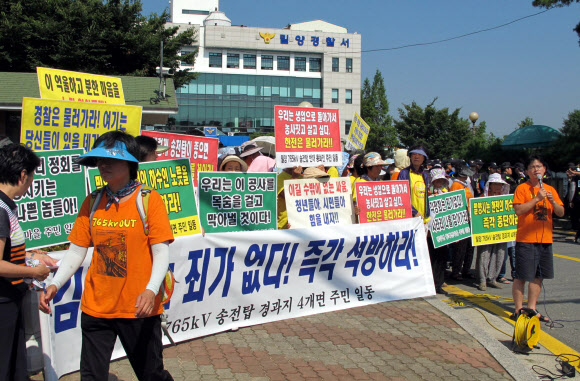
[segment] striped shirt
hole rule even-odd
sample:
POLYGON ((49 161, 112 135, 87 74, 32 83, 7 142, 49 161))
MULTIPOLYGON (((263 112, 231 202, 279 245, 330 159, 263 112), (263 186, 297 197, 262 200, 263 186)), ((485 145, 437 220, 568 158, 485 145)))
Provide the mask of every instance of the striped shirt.
MULTIPOLYGON (((18 222, 17 211, 17 205, 7 195, 0 191, 0 237, 6 238, 6 243, 2 255, 2 259, 17 265, 25 266, 25 241, 23 232, 18 222)), ((2 277, 2 283, 9 282, 13 285, 23 283, 23 278, 8 278, 2 277)))

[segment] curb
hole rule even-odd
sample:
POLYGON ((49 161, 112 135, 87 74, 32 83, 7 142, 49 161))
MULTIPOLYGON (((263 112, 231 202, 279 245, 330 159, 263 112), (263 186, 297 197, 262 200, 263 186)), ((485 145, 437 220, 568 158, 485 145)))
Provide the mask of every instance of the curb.
POLYGON ((445 303, 434 297, 422 298, 437 309, 449 317, 465 330, 481 344, 506 370, 516 381, 525 381, 537 379, 537 375, 522 365, 522 364, 512 352, 489 334, 478 328, 469 320, 463 316, 457 311, 445 303))

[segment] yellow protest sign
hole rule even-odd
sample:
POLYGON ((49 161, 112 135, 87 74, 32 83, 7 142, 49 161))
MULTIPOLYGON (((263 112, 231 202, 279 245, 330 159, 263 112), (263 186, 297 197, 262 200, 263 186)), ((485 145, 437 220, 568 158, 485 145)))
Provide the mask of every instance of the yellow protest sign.
POLYGON ((355 115, 352 122, 349 133, 348 137, 348 141, 353 148, 360 149, 364 149, 366 144, 370 128, 362 118, 355 112, 355 115))
POLYGON ((50 99, 91 103, 112 104, 125 104, 124 96, 121 79, 113 77, 47 68, 37 67, 37 74, 39 85, 41 98, 46 99, 50 99))
POLYGON ((88 103, 28 98, 23 98, 22 119, 20 142, 33 150, 52 150, 82 148, 88 151, 99 136, 106 132, 113 130, 122 130, 134 136, 138 136, 140 132, 142 107, 134 106, 88 103))

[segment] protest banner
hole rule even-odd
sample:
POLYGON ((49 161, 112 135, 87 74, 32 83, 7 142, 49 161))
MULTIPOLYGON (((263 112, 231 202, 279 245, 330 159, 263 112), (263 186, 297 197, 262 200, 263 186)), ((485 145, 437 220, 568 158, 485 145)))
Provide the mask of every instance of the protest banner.
POLYGON ((15 199, 18 209, 18 219, 24 234, 27 249, 41 248, 68 242, 68 236, 87 193, 85 183, 85 172, 83 167, 73 163, 73 159, 83 154, 83 149, 47 151, 36 151, 37 155, 40 159, 40 166, 35 170, 33 183, 23 196, 15 199))
MULTIPOLYGON (((190 167, 188 159, 178 159, 176 160, 168 160, 140 163, 138 173, 137 180, 142 183, 156 190, 161 196, 165 204, 169 217, 172 230, 175 237, 197 234, 201 232, 193 188, 190 167)), ((88 171, 90 193, 106 185, 99 174, 98 169, 91 167, 88 171)))
POLYGON ((201 222, 206 233, 229 232, 261 230, 276 230, 277 223, 276 173, 210 172, 200 172, 198 188, 201 222))
POLYGON ((334 178, 328 178, 308 179, 288 180, 284 181, 284 193, 288 218, 288 222, 292 228, 300 228, 330 225, 337 225, 354 224, 352 197, 352 190, 349 179, 345 177, 334 178))
POLYGON ((197 188, 198 180, 198 173, 202 171, 218 171, 217 162, 219 143, 219 139, 197 136, 154 131, 142 131, 142 135, 152 137, 156 139, 159 145, 170 147, 168 151, 158 156, 158 159, 167 159, 188 158, 190 161, 194 184, 197 188))
POLYGON ((516 238, 518 218, 513 209, 513 194, 507 195, 484 197, 472 199, 470 203, 470 213, 472 233, 472 245, 475 246, 492 244, 504 242, 515 241, 516 238))
POLYGON ((359 182, 355 183, 357 199, 357 205, 360 209, 359 219, 359 223, 375 222, 392 220, 408 218, 412 218, 412 213, 408 181, 379 181, 375 182, 359 182))
POLYGON ((339 114, 337 109, 310 108, 286 106, 275 106, 275 130, 276 152, 276 164, 278 168, 291 168, 295 166, 310 167, 319 165, 330 166, 340 166, 342 162, 339 114))
POLYGON ((469 224, 469 220, 465 190, 460 190, 429 197, 429 202, 431 217, 429 224, 429 228, 435 249, 469 237, 471 233, 469 224))
POLYGON ((46 68, 41 67, 37 67, 37 74, 39 85, 41 98, 46 99, 107 104, 117 104, 124 105, 125 101, 121 78, 112 77, 85 73, 46 68))
MULTIPOLYGON (((272 231, 267 234, 256 232, 218 233, 177 238, 170 246, 170 263, 177 281, 171 301, 165 305, 168 318, 168 329, 174 341, 179 342, 236 328, 395 300, 430 296, 435 293, 424 227, 420 217, 404 220, 344 226, 272 231)), ((81 335, 79 306, 84 285, 83 281, 91 256, 91 249, 84 263, 71 280, 60 289, 53 301, 52 315, 41 314, 43 333, 49 337, 44 342, 45 363, 56 376, 77 370, 79 365, 81 335)), ((120 347, 116 345, 113 358, 118 358, 124 355, 120 347)))
POLYGON ((355 112, 350 128, 347 143, 347 149, 351 150, 358 149, 364 150, 370 129, 370 128, 362 118, 355 112))
POLYGON ((33 150, 53 150, 83 148, 87 151, 91 149, 93 144, 100 135, 111 130, 122 130, 134 136, 140 135, 142 107, 133 106, 101 104, 27 98, 23 98, 23 103, 20 142, 33 150))

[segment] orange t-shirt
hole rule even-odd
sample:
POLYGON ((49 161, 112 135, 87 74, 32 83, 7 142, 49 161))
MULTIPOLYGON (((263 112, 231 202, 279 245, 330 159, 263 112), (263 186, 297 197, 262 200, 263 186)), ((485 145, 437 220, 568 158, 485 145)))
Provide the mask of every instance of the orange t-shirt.
POLYGON ((466 198, 469 206, 469 200, 474 197, 469 188, 460 183, 456 181, 454 181, 451 186, 449 190, 450 192, 458 190, 465 189, 466 198))
MULTIPOLYGON (((552 229, 553 219, 552 220, 553 206, 549 200, 545 199, 537 203, 529 212, 518 216, 518 220, 516 242, 535 243, 553 243, 552 229)), ((533 187, 529 181, 518 186, 514 193, 513 205, 522 204, 533 199, 537 194, 539 188, 533 187)), ((563 204, 556 190, 549 185, 544 184, 544 189, 552 193, 555 202, 560 205, 564 205, 563 204)))
POLYGON ((391 178, 390 179, 391 181, 398 180, 398 178, 400 171, 396 171, 391 174, 391 178))
MULTIPOLYGON (((118 205, 114 204, 106 211, 107 196, 103 196, 90 224, 89 195, 83 203, 72 230, 68 238, 74 244, 84 247, 94 246, 93 256, 85 281, 85 286, 81 302, 81 310, 91 316, 101 318, 135 318, 135 305, 137 297, 145 290, 150 278, 152 269, 152 258, 151 245, 167 241, 172 242, 173 236, 165 206, 161 197, 155 190, 150 193, 148 211, 149 235, 145 235, 142 222, 136 205, 137 191, 134 191, 131 197, 118 205)), ((155 298, 154 315, 162 313, 161 294, 155 298)))

